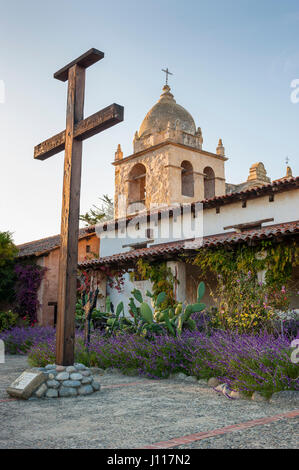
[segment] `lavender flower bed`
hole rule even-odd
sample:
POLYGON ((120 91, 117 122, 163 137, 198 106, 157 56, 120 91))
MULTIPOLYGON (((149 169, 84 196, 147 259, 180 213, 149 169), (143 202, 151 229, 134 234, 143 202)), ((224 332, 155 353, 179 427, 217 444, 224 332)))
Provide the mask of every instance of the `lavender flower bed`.
MULTIPOLYGON (((265 333, 259 335, 239 334, 234 332, 214 330, 210 336, 198 331, 192 332, 186 332, 179 338, 167 336, 157 336, 150 340, 131 334, 120 335, 107 338, 102 333, 97 331, 92 334, 90 347, 87 353, 83 340, 82 332, 77 332, 76 338, 75 357, 77 362, 81 362, 88 366, 97 366, 103 368, 111 367, 120 369, 125 373, 133 372, 146 377, 156 379, 166 378, 173 373, 181 372, 201 378, 217 377, 229 384, 232 389, 239 390, 249 394, 257 390, 268 398, 275 391, 286 390, 299 390, 299 366, 291 362, 291 355, 290 340, 284 336, 275 336, 265 333)), ((40 328, 15 328, 0 336, 5 341, 8 352, 24 353, 29 350, 29 360, 32 366, 41 366, 55 362, 55 330, 51 328, 40 328)))
POLYGON ((4 340, 5 344, 5 352, 9 354, 26 354, 34 344, 35 345, 41 343, 49 344, 55 342, 55 328, 49 327, 37 327, 31 328, 33 327, 15 327, 9 330, 4 331, 0 333, 0 339, 4 340))

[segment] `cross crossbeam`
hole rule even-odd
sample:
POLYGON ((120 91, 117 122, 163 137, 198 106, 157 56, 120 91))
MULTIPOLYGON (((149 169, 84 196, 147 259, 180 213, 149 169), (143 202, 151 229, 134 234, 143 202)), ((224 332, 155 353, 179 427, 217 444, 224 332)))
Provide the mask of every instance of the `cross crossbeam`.
MULTIPOLYGON (((123 121, 123 107, 116 104, 113 104, 75 124, 74 129, 74 138, 82 141, 122 121, 123 121)), ((40 160, 44 160, 64 150, 65 148, 65 130, 39 144, 34 149, 34 158, 40 160)))
POLYGON ((56 332, 56 364, 65 365, 72 365, 74 361, 75 315, 77 280, 79 220, 82 155, 82 141, 122 121, 124 109, 121 105, 113 104, 94 114, 85 119, 83 118, 85 83, 85 69, 103 58, 104 53, 95 49, 91 49, 55 73, 54 78, 63 81, 68 81, 68 91, 66 121, 66 129, 58 134, 34 147, 34 158, 38 160, 45 160, 65 149, 63 190, 61 224, 61 240, 59 264, 58 297, 58 314, 56 332))

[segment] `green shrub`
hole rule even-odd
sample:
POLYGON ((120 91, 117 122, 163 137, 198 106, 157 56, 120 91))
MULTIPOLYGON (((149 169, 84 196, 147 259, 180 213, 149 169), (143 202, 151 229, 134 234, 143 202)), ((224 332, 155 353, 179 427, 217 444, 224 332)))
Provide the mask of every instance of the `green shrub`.
POLYGON ((18 315, 12 311, 10 310, 4 312, 0 312, 0 331, 2 331, 10 329, 16 325, 18 320, 18 315))
POLYGON ((56 356, 55 351, 55 343, 40 343, 31 351, 28 357, 28 362, 30 366, 35 367, 44 367, 48 364, 52 364, 55 363, 56 356))

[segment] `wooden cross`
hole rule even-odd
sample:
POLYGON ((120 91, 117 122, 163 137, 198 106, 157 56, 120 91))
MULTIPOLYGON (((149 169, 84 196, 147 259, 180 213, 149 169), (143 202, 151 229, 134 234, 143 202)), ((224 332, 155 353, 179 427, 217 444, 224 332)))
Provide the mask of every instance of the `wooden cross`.
POLYGON ((173 75, 173 73, 169 72, 168 68, 164 69, 161 69, 162 71, 166 73, 166 85, 168 85, 168 75, 173 75))
POLYGON ((68 80, 68 87, 66 121, 66 129, 35 147, 34 154, 35 159, 44 160, 65 149, 63 190, 61 224, 61 242, 59 268, 58 303, 58 316, 56 330, 56 363, 60 365, 72 365, 74 361, 75 313, 77 282, 78 244, 81 176, 82 150, 82 141, 95 134, 99 133, 123 120, 124 108, 118 104, 113 104, 92 115, 85 119, 83 117, 85 82, 85 69, 103 58, 104 53, 96 49, 91 49, 67 65, 54 74, 54 78, 64 82, 68 80))

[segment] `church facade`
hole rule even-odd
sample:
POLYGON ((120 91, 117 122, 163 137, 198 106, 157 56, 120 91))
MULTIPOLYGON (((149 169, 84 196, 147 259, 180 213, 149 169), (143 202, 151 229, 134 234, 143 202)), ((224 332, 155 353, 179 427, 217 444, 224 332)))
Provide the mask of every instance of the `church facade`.
MULTIPOLYGON (((112 272, 125 271, 124 283, 121 289, 101 274, 99 307, 104 308, 106 295, 115 306, 121 300, 127 305, 132 290, 136 287, 145 293, 151 286, 149 280, 140 280, 129 274, 136 270, 136 263, 140 258, 156 264, 165 260, 179 282, 175 295, 178 301, 194 302, 196 287, 202 276, 197 266, 185 262, 182 256, 193 257, 200 250, 213 246, 230 247, 237 244, 256 244, 267 239, 282 243, 289 239, 298 241, 299 225, 299 177, 293 177, 289 166, 285 177, 271 182, 262 162, 255 163, 251 166, 247 180, 237 185, 226 182, 225 165, 227 159, 221 138, 214 153, 203 149, 203 137, 201 129, 197 127, 190 113, 176 102, 169 86, 165 85, 159 100, 147 114, 133 139, 133 153, 125 158, 119 144, 115 156, 115 215, 113 220, 92 228, 100 239, 99 257, 80 263, 79 268, 94 274, 108 267, 112 272)), ((214 302, 208 290, 204 301, 210 306, 214 302)), ((294 269, 293 277, 299 291, 299 273, 294 269)), ((295 297, 292 301, 292 308, 299 308, 295 297)), ((260 273, 263 280, 264 273, 260 273)))

